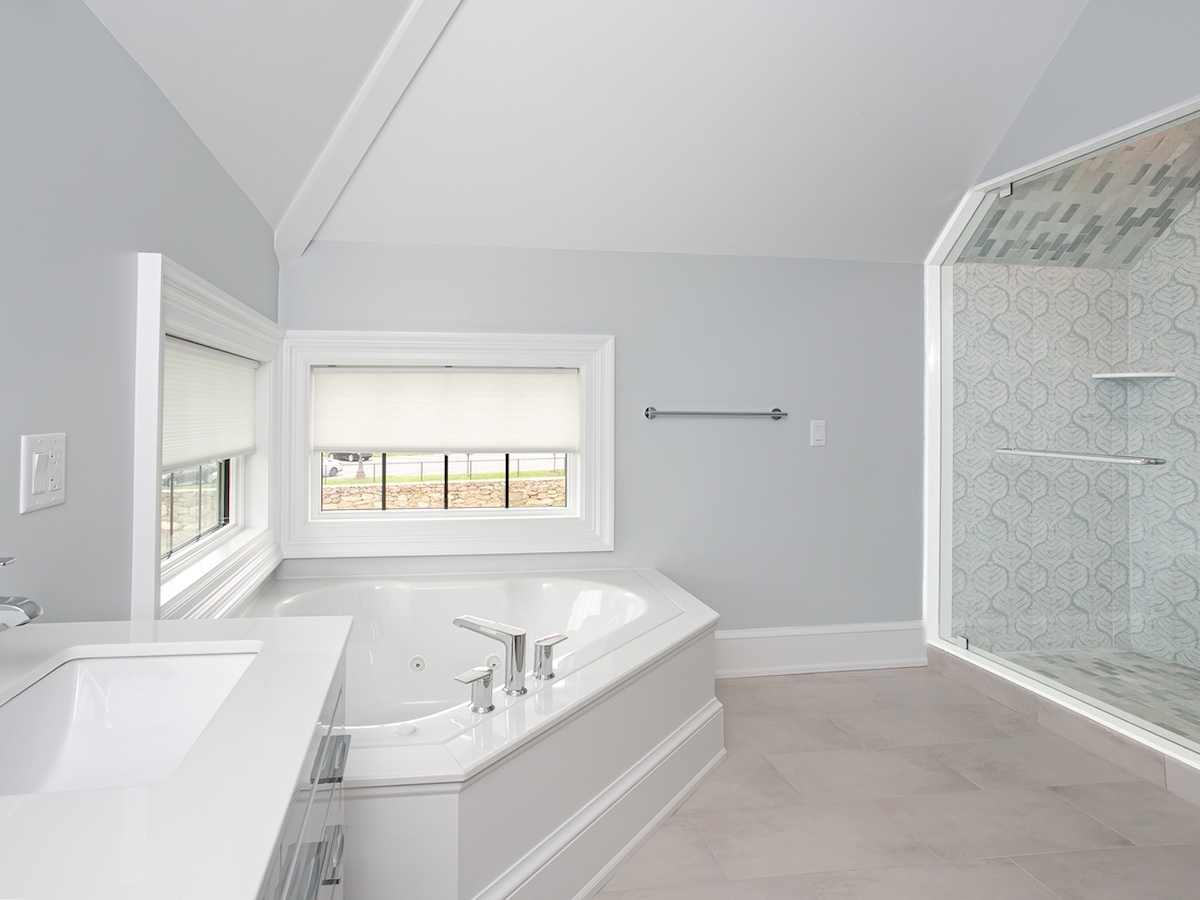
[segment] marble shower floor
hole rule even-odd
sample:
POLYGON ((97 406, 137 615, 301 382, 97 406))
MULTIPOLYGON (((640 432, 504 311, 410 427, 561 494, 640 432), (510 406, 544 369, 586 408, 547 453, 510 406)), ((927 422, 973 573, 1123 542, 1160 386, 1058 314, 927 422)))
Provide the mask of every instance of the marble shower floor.
POLYGON ((1130 648, 1080 649, 1012 652, 994 655, 1082 694, 1092 697, 1120 711, 1149 723, 1200 746, 1200 671, 1130 648))
POLYGON ((604 887, 597 900, 993 900, 1127 900, 1134 897, 1195 900, 1200 879, 1200 808, 1101 758, 960 683, 920 668, 717 681, 717 695, 725 706, 727 760, 604 887))

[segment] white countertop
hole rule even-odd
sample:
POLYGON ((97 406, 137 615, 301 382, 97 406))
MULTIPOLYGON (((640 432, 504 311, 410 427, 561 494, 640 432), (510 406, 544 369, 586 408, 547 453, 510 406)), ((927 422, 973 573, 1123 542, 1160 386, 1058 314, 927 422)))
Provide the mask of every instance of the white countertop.
MULTIPOLYGON (((351 622, 349 617, 293 618, 38 624, 0 631, 0 704, 70 658, 249 651, 257 654, 173 774, 161 783, 135 787, 0 796, 0 899, 55 900, 59 898, 187 900, 256 900, 294 791, 317 736, 317 721, 331 684, 342 675, 342 657, 351 622)), ((9 743, 0 733, 0 749, 9 743)))

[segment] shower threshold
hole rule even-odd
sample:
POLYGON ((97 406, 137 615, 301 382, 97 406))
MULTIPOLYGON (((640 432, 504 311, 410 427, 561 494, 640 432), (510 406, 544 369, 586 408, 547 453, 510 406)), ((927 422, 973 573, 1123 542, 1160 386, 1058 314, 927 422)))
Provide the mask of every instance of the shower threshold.
POLYGON ((1200 752, 1200 671, 1129 647, 1087 648, 1009 652, 982 652, 972 644, 971 650, 1045 683, 1196 752, 1200 752))

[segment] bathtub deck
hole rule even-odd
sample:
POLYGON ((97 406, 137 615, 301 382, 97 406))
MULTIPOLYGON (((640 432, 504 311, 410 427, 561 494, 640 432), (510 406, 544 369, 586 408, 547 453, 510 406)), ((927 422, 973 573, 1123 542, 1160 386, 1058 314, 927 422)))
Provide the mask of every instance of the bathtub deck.
POLYGON ((602 900, 898 900, 972 897, 976 900, 1126 900, 1130 897, 1194 898, 1200 875, 1200 809, 1106 761, 965 686, 922 669, 718 681, 717 695, 725 706, 727 761, 597 895, 602 900))

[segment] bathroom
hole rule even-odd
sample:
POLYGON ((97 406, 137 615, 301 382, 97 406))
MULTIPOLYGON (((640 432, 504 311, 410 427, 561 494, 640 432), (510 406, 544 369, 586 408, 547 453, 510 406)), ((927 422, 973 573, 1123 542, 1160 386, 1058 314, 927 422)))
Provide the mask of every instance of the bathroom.
MULTIPOLYGON (((778 674, 909 667, 924 660, 927 639, 953 655, 956 629, 939 630, 928 483, 938 480, 926 410, 940 408, 929 355, 942 334, 929 318, 927 256, 968 191, 1200 96, 1200 65, 1191 62, 1200 16, 1185 5, 1162 4, 1173 28, 1152 28, 1153 13, 1099 0, 1017 5, 1040 25, 1019 48, 1003 42, 986 13, 945 4, 905 12, 863 2, 844 20, 808 27, 812 9, 761 2, 692 20, 679 3, 650 4, 637 28, 623 28, 594 3, 572 15, 549 4, 363 4, 353 28, 271 7, 221 38, 238 16, 215 4, 209 20, 185 4, 160 23, 115 1, 6 4, 0 35, 10 135, 0 152, 9 178, 4 212, 1 442, 16 456, 22 434, 64 433, 69 446, 64 504, 19 514, 19 465, 10 457, 0 518, 0 554, 18 560, 0 570, 0 594, 33 597, 45 610, 41 624, 155 619, 155 590, 135 560, 139 491, 159 489, 138 478, 138 253, 160 253, 290 332, 441 333, 613 336, 612 549, 452 556, 337 553, 285 547, 262 565, 278 579, 653 569, 718 613, 715 675, 731 686, 778 674), (408 9, 442 17, 395 112, 375 123, 374 140, 296 250, 286 214, 345 108, 408 9), (275 60, 291 86, 238 69, 238 84, 222 80, 219 49, 247 61, 266 51, 275 27, 297 47, 325 32, 338 51, 318 65, 301 53, 275 60), (647 409, 786 411, 787 419, 647 419, 647 409), (620 79, 606 79, 614 40, 628 59, 620 79), (686 86, 662 75, 663 52, 693 79, 686 86), (829 142, 806 139, 806 122, 837 130, 829 142), (683 26, 689 39, 669 48, 660 42, 683 26), (1138 54, 1152 45, 1157 65, 1149 72, 1138 54), (823 447, 813 441, 814 421, 827 429, 823 447)), ((726 747, 736 747, 732 714, 726 716, 726 747)), ((270 500, 286 507, 286 484, 270 500)))

